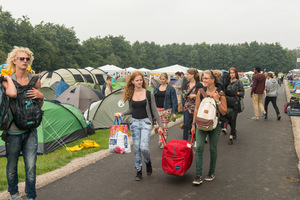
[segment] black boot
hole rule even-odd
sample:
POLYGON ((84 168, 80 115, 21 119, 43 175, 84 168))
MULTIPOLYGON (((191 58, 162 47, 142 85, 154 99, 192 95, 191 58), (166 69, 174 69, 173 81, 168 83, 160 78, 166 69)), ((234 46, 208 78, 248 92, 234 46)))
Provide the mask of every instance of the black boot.
POLYGON ((152 173, 152 168, 151 161, 148 162, 150 163, 146 163, 146 167, 147 175, 151 175, 152 173))
POLYGON ((281 116, 279 112, 277 115, 277 120, 280 120, 281 118, 281 116))
POLYGON ((135 178, 136 181, 141 181, 142 179, 142 169, 138 170, 137 169, 137 174, 135 178))

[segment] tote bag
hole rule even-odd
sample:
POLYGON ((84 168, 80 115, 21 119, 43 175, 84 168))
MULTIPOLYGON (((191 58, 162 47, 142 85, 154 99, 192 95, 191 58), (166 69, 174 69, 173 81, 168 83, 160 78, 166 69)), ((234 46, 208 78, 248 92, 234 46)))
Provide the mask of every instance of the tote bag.
POLYGON ((129 153, 131 152, 131 145, 128 130, 128 125, 122 125, 122 121, 121 116, 120 118, 116 118, 114 121, 114 125, 111 125, 110 128, 109 147, 109 151, 112 153, 116 153, 120 154, 129 153))

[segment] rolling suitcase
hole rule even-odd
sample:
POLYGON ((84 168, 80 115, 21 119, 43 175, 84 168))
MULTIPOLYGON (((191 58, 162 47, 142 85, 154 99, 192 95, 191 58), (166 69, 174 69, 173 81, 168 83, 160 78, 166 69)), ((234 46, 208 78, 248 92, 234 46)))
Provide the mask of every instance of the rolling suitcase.
POLYGON ((171 140, 171 141, 167 143, 165 138, 163 134, 159 133, 161 134, 162 141, 164 145, 162 155, 162 166, 164 173, 177 176, 183 176, 185 173, 190 167, 192 163, 193 159, 193 153, 192 146, 193 136, 195 135, 192 135, 191 142, 186 140, 177 139, 171 140))

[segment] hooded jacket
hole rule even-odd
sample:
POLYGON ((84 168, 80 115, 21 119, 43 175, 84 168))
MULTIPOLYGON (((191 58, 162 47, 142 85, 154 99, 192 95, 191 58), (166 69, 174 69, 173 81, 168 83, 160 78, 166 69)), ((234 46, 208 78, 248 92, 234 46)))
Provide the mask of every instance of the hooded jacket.
POLYGON ((253 82, 251 92, 251 94, 263 94, 265 88, 265 84, 266 78, 264 74, 255 74, 253 77, 253 82))
POLYGON ((278 86, 279 88, 278 81, 274 78, 272 79, 267 79, 266 82, 266 96, 271 97, 276 97, 278 93, 278 86))

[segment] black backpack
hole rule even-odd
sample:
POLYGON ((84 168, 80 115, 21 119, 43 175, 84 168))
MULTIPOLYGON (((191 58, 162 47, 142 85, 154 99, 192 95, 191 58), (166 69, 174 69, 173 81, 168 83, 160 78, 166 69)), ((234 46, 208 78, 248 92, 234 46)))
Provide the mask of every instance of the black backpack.
POLYGON ((219 81, 216 85, 217 87, 225 92, 226 92, 226 89, 230 82, 230 76, 228 72, 224 71, 223 71, 219 81))
POLYGON ((42 120, 43 116, 43 112, 40 105, 40 99, 32 99, 31 97, 27 97, 27 91, 33 89, 31 88, 36 88, 35 86, 38 79, 38 76, 33 76, 29 75, 29 79, 31 77, 29 84, 23 86, 19 84, 16 80, 16 77, 14 73, 11 77, 12 78, 17 90, 17 97, 11 101, 10 107, 13 117, 13 121, 17 127, 21 130, 28 130, 36 128, 39 126, 42 120))
POLYGON ((2 83, 4 78, 2 75, 0 78, 0 130, 5 130, 7 128, 8 120, 8 114, 7 116, 9 105, 9 100, 6 94, 5 88, 2 85, 2 83))

